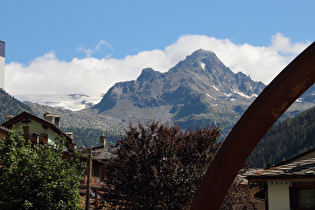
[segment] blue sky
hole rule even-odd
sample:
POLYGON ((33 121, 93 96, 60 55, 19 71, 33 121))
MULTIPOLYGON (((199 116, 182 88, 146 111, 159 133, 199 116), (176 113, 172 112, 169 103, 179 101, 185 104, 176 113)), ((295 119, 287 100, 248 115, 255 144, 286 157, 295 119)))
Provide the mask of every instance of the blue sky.
POLYGON ((277 72, 314 40, 315 1, 311 0, 296 1, 286 0, 271 1, 267 0, 261 1, 257 0, 239 1, 226 0, 208 1, 196 0, 192 1, 182 0, 146 0, 131 1, 125 0, 92 0, 88 1, 78 0, 0 0, 0 40, 6 41, 6 90, 14 95, 41 94, 81 93, 91 95, 95 95, 106 92, 110 86, 119 81, 134 79, 141 73, 141 69, 149 66, 163 73, 196 49, 203 48, 214 51, 223 62, 235 72, 242 71, 256 80, 268 83, 277 72), (45 77, 55 80, 60 79, 59 89, 52 85, 39 89, 43 84, 39 82, 21 84, 20 78, 32 80, 37 77, 45 81, 45 77), (87 86, 80 87, 85 77, 87 86), (104 84, 95 86, 95 82, 104 84), (269 70, 274 66, 274 71, 269 70))

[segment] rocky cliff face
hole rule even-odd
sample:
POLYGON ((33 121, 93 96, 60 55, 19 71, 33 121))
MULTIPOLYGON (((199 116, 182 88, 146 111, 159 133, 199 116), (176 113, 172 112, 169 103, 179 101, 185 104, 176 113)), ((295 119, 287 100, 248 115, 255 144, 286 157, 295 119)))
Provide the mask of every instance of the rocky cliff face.
MULTIPOLYGON (((61 108, 56 108, 29 103, 28 105, 36 115, 41 116, 45 112, 62 115, 62 126, 65 128, 70 127, 99 129, 107 132, 123 134, 129 123, 145 122, 152 119, 159 120, 163 123, 177 124, 184 128, 193 128, 197 125, 203 126, 215 124, 220 124, 223 135, 227 135, 230 130, 253 101, 265 87, 264 83, 252 81, 250 77, 240 72, 235 74, 219 60, 213 52, 202 50, 198 50, 172 68, 168 72, 162 73, 149 68, 144 69, 137 80, 117 83, 106 93, 100 103, 94 106, 75 112, 61 108)), ((283 116, 293 116, 304 110, 311 108, 315 105, 314 97, 315 90, 313 85, 283 116)))
POLYGON ((141 75, 134 81, 123 82, 115 84, 105 95, 100 103, 90 109, 98 114, 107 115, 119 118, 127 122, 146 121, 150 119, 159 119, 163 122, 177 123, 185 127, 192 127, 198 124, 205 125, 208 123, 232 124, 260 92, 264 89, 265 85, 260 82, 254 82, 249 77, 242 73, 234 73, 220 61, 213 52, 202 50, 198 50, 165 73, 161 73, 150 68, 143 69, 141 75), (226 119, 222 123, 222 117, 226 119))

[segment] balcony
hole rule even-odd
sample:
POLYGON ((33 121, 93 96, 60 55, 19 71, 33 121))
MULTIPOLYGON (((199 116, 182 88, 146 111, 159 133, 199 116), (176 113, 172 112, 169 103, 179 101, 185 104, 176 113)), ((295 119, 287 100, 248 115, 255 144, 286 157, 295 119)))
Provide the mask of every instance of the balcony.
POLYGON ((46 145, 48 142, 48 134, 42 133, 34 133, 32 134, 24 134, 25 141, 26 140, 30 140, 32 144, 41 144, 46 145))

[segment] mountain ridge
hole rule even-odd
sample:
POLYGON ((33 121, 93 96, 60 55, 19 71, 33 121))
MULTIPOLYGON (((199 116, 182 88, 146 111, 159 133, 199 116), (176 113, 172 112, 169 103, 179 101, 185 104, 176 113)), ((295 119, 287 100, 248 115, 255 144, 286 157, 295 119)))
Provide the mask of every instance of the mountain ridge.
MULTIPOLYGON (((247 75, 240 73, 235 74, 218 59, 214 52, 212 52, 200 49, 194 52, 165 73, 158 72, 151 68, 144 68, 136 80, 124 82, 120 82, 111 87, 100 102, 94 106, 85 110, 99 114, 103 114, 120 118, 125 122, 129 121, 134 122, 140 121, 142 122, 157 118, 164 123, 176 123, 186 128, 193 127, 197 124, 185 123, 196 119, 203 126, 207 124, 204 120, 211 124, 219 122, 218 114, 222 115, 216 106, 223 104, 227 109, 231 108, 230 114, 234 115, 233 118, 238 118, 240 113, 233 114, 235 108, 230 106, 234 101, 239 100, 238 106, 237 110, 243 110, 245 106, 249 105, 253 100, 265 87, 264 83, 252 81, 247 75)), ((227 124, 232 125, 233 120, 227 124)))
MULTIPOLYGON (((118 135, 123 134, 129 123, 137 124, 139 122, 144 123, 152 119, 159 120, 163 123, 170 124, 177 124, 185 129, 190 128, 194 128, 198 125, 202 127, 214 124, 221 126, 223 137, 227 135, 231 129, 248 107, 265 87, 263 83, 254 81, 248 76, 240 72, 234 73, 219 60, 214 52, 206 51, 201 49, 194 52, 176 65, 164 73, 148 68, 143 69, 141 73, 136 80, 116 83, 108 90, 99 103, 91 107, 76 111, 68 110, 64 108, 47 106, 31 103, 25 103, 32 111, 37 116, 42 117, 43 113, 47 112, 61 116, 61 125, 65 130, 72 127, 88 129, 89 128, 111 133, 113 135, 118 135)), ((315 105, 314 97, 315 89, 313 85, 295 104, 294 103, 282 117, 293 116, 304 110, 311 108, 315 105)), ((98 139, 93 140, 97 145, 98 139)))
MULTIPOLYGON (((261 82, 254 81, 248 76, 241 72, 235 73, 221 62, 214 52, 200 49, 188 56, 166 72, 162 73, 150 68, 144 68, 139 76, 136 80, 117 83, 111 87, 98 104, 84 110, 102 115, 115 117, 120 119, 124 122, 143 122, 153 119, 161 120, 162 123, 175 123, 184 128, 192 128, 197 125, 204 126, 208 124, 220 124, 227 132, 237 121, 241 115, 252 102, 262 91, 266 86, 261 82)), ((307 108, 311 108, 314 103, 310 102, 306 104, 296 106, 288 110, 285 115, 294 115, 297 109, 301 111, 307 108)))

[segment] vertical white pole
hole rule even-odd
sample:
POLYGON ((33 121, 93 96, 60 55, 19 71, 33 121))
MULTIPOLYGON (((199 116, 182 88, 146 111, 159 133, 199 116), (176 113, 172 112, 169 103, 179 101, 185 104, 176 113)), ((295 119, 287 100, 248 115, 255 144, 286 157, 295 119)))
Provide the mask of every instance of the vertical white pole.
POLYGON ((0 42, 0 89, 4 89, 4 78, 5 62, 5 42, 1 41, 0 42))

